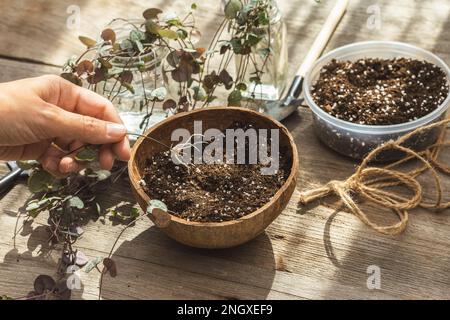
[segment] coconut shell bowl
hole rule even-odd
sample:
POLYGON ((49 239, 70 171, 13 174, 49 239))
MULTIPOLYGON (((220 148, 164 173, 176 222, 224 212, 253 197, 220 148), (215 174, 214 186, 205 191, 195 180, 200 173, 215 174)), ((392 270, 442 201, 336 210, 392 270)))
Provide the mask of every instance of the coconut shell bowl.
POLYGON ((173 144, 170 140, 172 132, 176 129, 183 128, 187 129, 193 134, 194 122, 201 120, 204 131, 210 128, 218 129, 223 132, 237 121, 241 123, 250 124, 255 128, 266 129, 279 129, 279 150, 290 164, 290 171, 285 182, 281 187, 267 203, 255 211, 243 216, 236 220, 220 222, 191 222, 161 210, 152 210, 154 214, 148 215, 156 226, 176 241, 192 247, 216 249, 238 246, 254 238, 263 232, 278 216, 285 208, 295 188, 298 170, 298 155, 296 146, 290 133, 281 123, 263 114, 243 108, 231 107, 211 107, 178 114, 170 117, 146 131, 143 137, 139 138, 134 145, 128 167, 132 190, 134 195, 142 209, 146 212, 149 202, 152 200, 143 189, 140 182, 142 179, 147 160, 155 154, 167 150, 164 144, 169 146, 173 144), (157 143, 153 139, 163 143, 157 143))

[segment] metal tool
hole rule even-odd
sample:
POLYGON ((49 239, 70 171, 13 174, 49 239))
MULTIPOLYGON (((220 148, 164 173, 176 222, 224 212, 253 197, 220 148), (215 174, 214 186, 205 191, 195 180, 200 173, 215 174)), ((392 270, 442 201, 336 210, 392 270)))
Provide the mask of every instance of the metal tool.
POLYGON ((4 192, 14 185, 15 181, 21 176, 23 175, 27 175, 26 171, 22 170, 17 164, 15 161, 10 161, 6 163, 8 164, 7 165, 10 170, 11 171, 4 176, 4 177, 0 178, 0 193, 4 192))
POLYGON ((302 101, 299 97, 302 91, 303 79, 318 58, 319 58, 346 10, 349 0, 337 0, 337 2, 330 13, 321 30, 307 54, 301 66, 297 71, 292 83, 285 97, 280 100, 267 102, 264 112, 278 120, 281 120, 285 118, 295 111, 302 101))

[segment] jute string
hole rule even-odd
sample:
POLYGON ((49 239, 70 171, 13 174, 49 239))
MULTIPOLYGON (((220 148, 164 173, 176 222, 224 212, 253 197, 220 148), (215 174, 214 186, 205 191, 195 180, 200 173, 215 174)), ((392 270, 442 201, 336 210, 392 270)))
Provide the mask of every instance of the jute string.
POLYGON ((450 141, 444 141, 450 118, 417 129, 401 137, 394 141, 390 141, 373 150, 364 158, 354 174, 344 181, 333 180, 321 187, 299 193, 299 200, 300 204, 307 204, 313 201, 333 194, 337 195, 346 207, 363 222, 373 229, 381 233, 390 235, 399 234, 406 228, 408 220, 408 210, 420 207, 428 209, 442 210, 450 207, 450 202, 443 202, 443 193, 441 181, 438 171, 450 175, 450 167, 438 161, 439 154, 444 147, 450 145, 450 141), (383 207, 390 209, 395 213, 399 220, 389 225, 382 225, 370 219, 366 213, 362 210, 354 199, 361 198, 370 201, 383 207), (417 152, 403 145, 410 139, 424 134, 433 129, 440 130, 439 136, 436 143, 421 152, 417 152), (433 178, 436 191, 436 199, 432 202, 428 202, 423 199, 423 188, 416 178, 425 172, 429 172, 433 178), (404 152, 405 156, 396 162, 382 166, 369 166, 381 152, 395 149, 404 152), (399 171, 399 167, 415 159, 420 164, 414 169, 408 172, 399 171), (388 187, 400 187, 409 190, 410 196, 405 196, 401 193, 388 187))

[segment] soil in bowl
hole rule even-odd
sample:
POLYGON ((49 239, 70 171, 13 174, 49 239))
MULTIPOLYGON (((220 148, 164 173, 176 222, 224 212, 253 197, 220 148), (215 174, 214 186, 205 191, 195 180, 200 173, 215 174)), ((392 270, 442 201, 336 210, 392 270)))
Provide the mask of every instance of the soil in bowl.
MULTIPOLYGON (((147 160, 143 176, 145 183, 144 190, 151 198, 163 201, 168 207, 170 213, 188 221, 203 222, 218 222, 235 220, 255 211, 265 205, 270 200, 286 181, 290 173, 290 164, 280 151, 279 168, 276 174, 264 176, 261 172, 262 164, 248 164, 248 157, 245 164, 227 164, 225 156, 221 164, 193 164, 184 165, 176 164, 172 161, 171 152, 167 150, 156 154, 147 160)), ((236 123, 230 128, 247 130, 250 126, 236 123)), ((246 154, 248 151, 248 141, 246 141, 246 154)))
MULTIPOLYGON (((334 59, 322 68, 320 75, 312 89, 312 97, 318 106, 335 118, 361 125, 392 125, 410 122, 423 117, 437 109, 445 100, 449 93, 449 85, 445 72, 437 66, 429 62, 406 58, 385 59, 368 58, 355 61, 339 61, 334 59)), ((422 136, 415 137, 415 141, 409 141, 408 145, 417 150, 435 142, 439 133, 437 130, 427 132, 422 136)), ((355 150, 353 157, 362 158, 369 151, 365 143, 359 142, 357 137, 350 137, 351 150, 355 150), (357 151, 360 144, 361 150, 357 151)), ((338 150, 344 147, 340 144, 349 142, 337 135, 329 142, 333 148, 338 150)), ((385 158, 398 158, 399 155, 385 155, 385 158)), ((377 158, 382 161, 386 159, 377 158)))

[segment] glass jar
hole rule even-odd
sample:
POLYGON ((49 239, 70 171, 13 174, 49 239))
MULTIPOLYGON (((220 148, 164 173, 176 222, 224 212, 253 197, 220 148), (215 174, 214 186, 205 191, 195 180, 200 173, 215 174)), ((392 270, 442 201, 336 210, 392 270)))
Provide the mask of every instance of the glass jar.
MULTIPOLYGON (((150 100, 156 89, 165 91, 164 85, 164 81, 162 77, 161 63, 167 54, 166 48, 155 48, 152 52, 136 57, 122 56, 124 57, 117 56, 109 61, 113 67, 111 71, 119 73, 126 69, 130 71, 133 79, 131 83, 132 91, 124 87, 115 79, 108 79, 104 85, 97 87, 97 92, 101 94, 112 101, 129 132, 140 134, 150 127, 166 118, 167 114, 162 108, 160 103, 152 103, 150 100)), ((106 26, 115 31, 118 43, 129 38, 129 34, 136 26, 140 26, 144 21, 136 20, 131 21, 119 20, 115 20, 106 26)), ((130 136, 130 140, 136 140, 136 136, 130 136)))
MULTIPOLYGON (((286 85, 288 65, 287 29, 280 11, 275 0, 268 0, 270 8, 268 13, 270 22, 268 26, 264 28, 262 40, 252 49, 252 59, 253 63, 249 63, 244 75, 244 80, 247 86, 246 90, 242 92, 242 96, 250 103, 250 106, 258 107, 262 107, 264 102, 268 100, 279 100, 285 89, 286 85), (251 80, 257 70, 256 69, 262 70, 262 74, 259 84, 251 80)), ((236 74, 238 74, 244 56, 238 54, 235 59, 236 67, 236 74)), ((251 0, 251 2, 264 1, 262 0, 251 0)))

